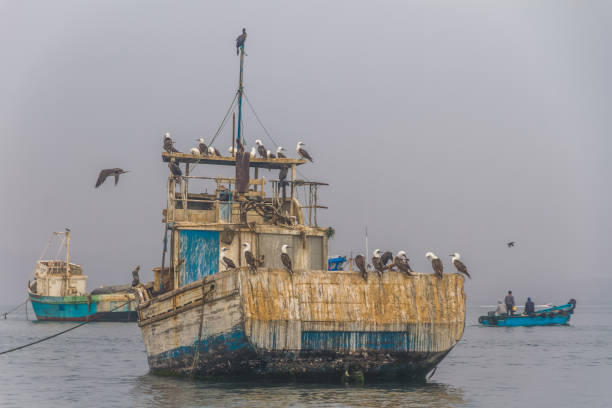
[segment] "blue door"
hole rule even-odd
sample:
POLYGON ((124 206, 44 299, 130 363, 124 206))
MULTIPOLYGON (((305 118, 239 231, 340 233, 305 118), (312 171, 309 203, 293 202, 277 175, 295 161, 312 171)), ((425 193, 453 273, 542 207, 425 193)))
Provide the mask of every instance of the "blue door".
POLYGON ((219 231, 188 230, 179 230, 179 258, 185 260, 179 269, 179 287, 199 280, 206 276, 211 275, 218 272, 219 260, 219 231))

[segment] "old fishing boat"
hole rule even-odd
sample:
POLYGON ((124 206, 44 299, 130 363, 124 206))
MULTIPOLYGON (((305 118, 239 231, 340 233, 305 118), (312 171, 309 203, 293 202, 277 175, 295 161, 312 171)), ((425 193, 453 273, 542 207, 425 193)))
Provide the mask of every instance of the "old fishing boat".
MULTIPOLYGON (((164 152, 161 159, 172 169, 167 182, 167 203, 162 216, 167 238, 163 249, 161 267, 155 268, 153 289, 139 288, 139 322, 151 371, 155 373, 195 376, 212 379, 239 378, 321 381, 338 381, 348 376, 368 380, 391 379, 422 379, 443 359, 462 337, 465 320, 464 278, 456 274, 449 274, 440 279, 431 274, 420 274, 410 277, 396 271, 389 271, 381 277, 371 272, 366 280, 355 270, 328 271, 328 240, 331 230, 318 225, 317 218, 319 188, 328 184, 296 179, 296 170, 307 160, 288 158, 255 158, 239 149, 230 157, 164 152), (235 178, 194 173, 203 167, 235 169, 235 178), (260 169, 272 170, 278 179, 268 180, 258 174, 260 169), (292 263, 291 269, 280 258, 284 248, 292 263), (298 202, 298 191, 305 190, 306 203, 298 202)), ((238 130, 235 146, 246 143, 241 134, 244 48, 240 48, 240 82, 237 94, 238 130)))
POLYGON ((54 232, 52 239, 57 238, 61 241, 58 251, 65 247, 66 256, 64 260, 55 259, 51 260, 43 260, 44 252, 36 266, 33 282, 28 282, 27 291, 35 313, 38 320, 63 321, 88 321, 86 320, 136 322, 137 318, 136 310, 137 304, 135 295, 130 285, 114 286, 97 289, 88 294, 86 290, 86 282, 87 276, 83 274, 82 266, 70 262, 70 230, 66 228, 66 232, 54 232))
POLYGON ((570 301, 566 304, 549 308, 538 310, 531 314, 509 315, 505 314, 496 316, 495 312, 490 312, 485 316, 480 316, 478 321, 481 325, 488 326, 510 327, 519 326, 537 326, 560 325, 564 325, 568 324, 576 305, 576 301, 570 298, 570 301))

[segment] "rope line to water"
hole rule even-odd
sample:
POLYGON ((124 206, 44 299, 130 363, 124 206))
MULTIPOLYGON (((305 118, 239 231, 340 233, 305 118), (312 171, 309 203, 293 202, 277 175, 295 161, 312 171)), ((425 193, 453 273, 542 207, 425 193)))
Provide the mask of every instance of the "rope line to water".
POLYGON ((6 320, 6 316, 11 313, 19 309, 19 308, 27 303, 29 299, 27 297, 26 300, 15 307, 9 311, 4 313, 0 313, 5 316, 4 317, 6 320))
MULTIPOLYGON (((86 321, 81 323, 62 331, 58 332, 54 334, 40 339, 11 349, 0 352, 0 355, 7 354, 45 341, 59 336, 89 323, 96 320, 102 316, 98 315, 86 321)), ((130 300, 112 309, 110 312, 114 311, 129 304, 133 300, 130 300)))

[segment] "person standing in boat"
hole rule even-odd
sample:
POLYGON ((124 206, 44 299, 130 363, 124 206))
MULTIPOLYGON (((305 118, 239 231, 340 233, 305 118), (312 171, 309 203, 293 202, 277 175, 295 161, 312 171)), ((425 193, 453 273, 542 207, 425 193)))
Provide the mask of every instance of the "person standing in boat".
POLYGON ((505 301, 506 310, 508 315, 513 315, 513 309, 515 305, 515 301, 511 291, 508 291, 508 293, 505 297, 504 301, 505 301))
POLYGON ((524 314, 529 316, 535 313, 535 307, 534 303, 529 296, 527 299, 527 302, 525 303, 524 314))

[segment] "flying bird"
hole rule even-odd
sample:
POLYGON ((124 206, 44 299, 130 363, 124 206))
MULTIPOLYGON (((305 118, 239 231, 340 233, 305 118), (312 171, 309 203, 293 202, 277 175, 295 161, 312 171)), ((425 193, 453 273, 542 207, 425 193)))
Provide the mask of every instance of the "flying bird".
POLYGON ((313 162, 313 160, 309 153, 304 149, 301 147, 305 145, 304 143, 300 141, 297 145, 296 150, 301 159, 306 159, 310 161, 311 162, 313 162))
POLYGON ((182 176, 182 172, 179 165, 176 162, 172 161, 168 163, 168 166, 172 174, 176 179, 176 177, 180 177, 182 176))
POLYGON ((233 269, 237 268, 233 260, 226 256, 226 252, 230 251, 229 250, 228 248, 224 247, 221 248, 222 261, 228 270, 229 269, 233 269))
POLYGON ((200 152, 200 154, 205 155, 209 154, 208 153, 208 148, 206 144, 205 143, 203 138, 198 138, 200 139, 196 139, 196 141, 199 141, 198 148, 200 152))
POLYGON ((170 133, 165 133, 164 138, 163 144, 163 148, 169 153, 178 153, 179 151, 174 147, 174 143, 170 136, 170 133))
MULTIPOLYGON (((392 252, 388 251, 386 251, 381 255, 380 260, 384 268, 385 267, 386 267, 388 263, 392 261, 393 260, 393 256, 392 252)), ((392 264, 391 267, 393 266, 392 264)))
POLYGON ((113 168, 111 169, 104 169, 100 171, 98 178, 96 182, 95 187, 96 188, 103 184, 107 177, 112 176, 110 175, 114 176, 115 180, 115 184, 116 186, 119 180, 119 177, 121 174, 129 172, 124 170, 120 168, 113 168))
POLYGON ((508 248, 514 247, 516 243, 515 241, 511 241, 506 244, 508 248))
POLYGON ((285 150, 282 146, 278 146, 276 152, 276 157, 279 158, 288 158, 281 152, 284 150, 285 150))
POLYGON ((242 246, 244 247, 243 251, 245 260, 248 266, 250 267, 251 271, 256 271, 257 268, 255 258, 252 252, 251 253, 251 248, 249 243, 243 243, 242 246))
POLYGON ((425 256, 425 257, 431 261, 433 270, 434 270, 435 274, 438 278, 442 278, 443 274, 443 264, 441 260, 432 252, 427 252, 425 256))
POLYGON ((465 275, 469 278, 471 279, 471 277, 467 270, 467 268, 464 263, 460 261, 460 254, 458 253, 454 253, 449 255, 452 259, 452 263, 458 272, 465 275))
POLYGON ((281 260, 285 268, 290 274, 292 277, 293 275, 292 263, 291 259, 287 253, 287 248, 290 248, 290 246, 286 244, 284 244, 283 246, 282 244, 281 255, 281 260))
POLYGON ((360 254, 355 257, 355 263, 357 267, 361 273, 363 278, 367 283, 367 272, 365 262, 365 257, 360 254))
POLYGON ((408 262, 409 260, 406 255, 405 251, 401 250, 396 254, 396 255, 394 259, 394 264, 401 272, 405 273, 410 276, 412 276, 412 272, 413 272, 408 262))
POLYGON ((374 268, 378 273, 381 278, 384 270, 384 266, 381 261, 381 253, 380 249, 376 249, 373 253, 372 264, 374 268))
POLYGON ((236 40, 236 47, 237 55, 239 55, 239 52, 240 48, 244 46, 247 36, 246 30, 244 27, 242 30, 242 34, 237 37, 236 40))
POLYGON ((252 159, 256 158, 256 148, 254 147, 253 146, 250 152, 250 158, 252 159))
POLYGON ((209 155, 216 156, 221 156, 220 152, 214 147, 213 146, 209 146, 208 149, 209 155))
POLYGON ((255 142, 257 146, 257 150, 261 158, 267 158, 267 153, 268 151, 262 143, 261 140, 257 139, 255 142))

